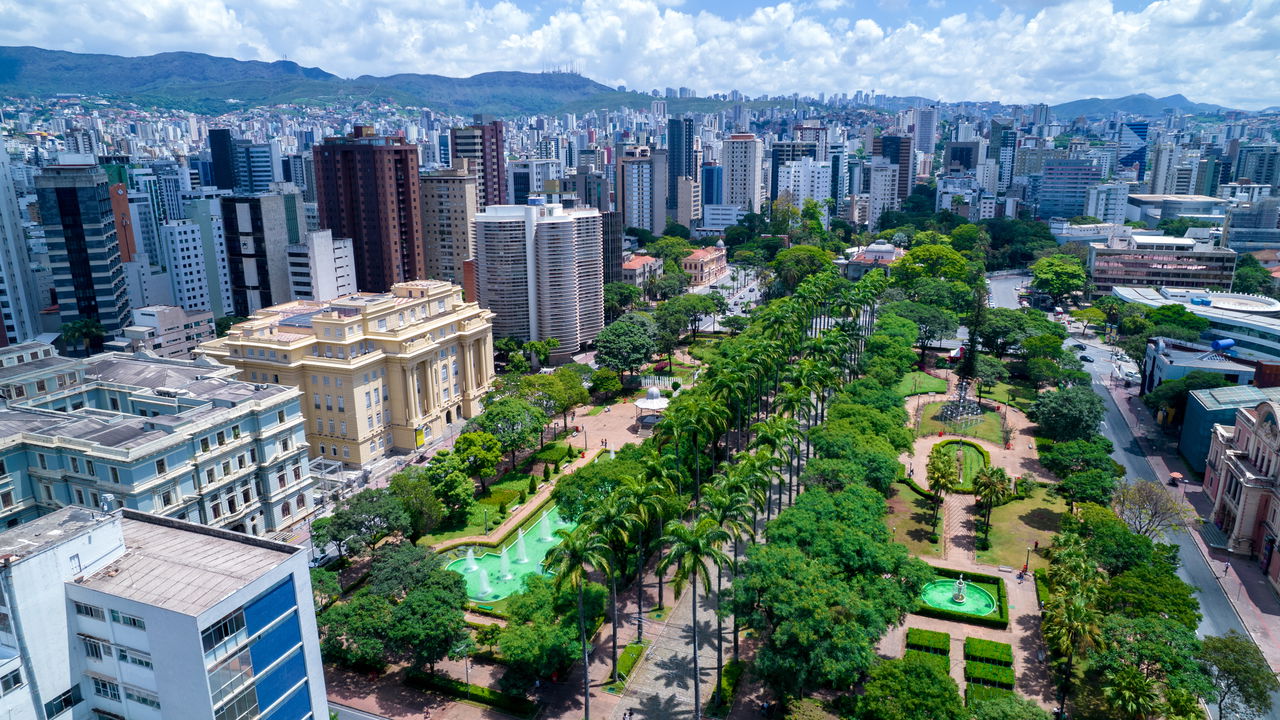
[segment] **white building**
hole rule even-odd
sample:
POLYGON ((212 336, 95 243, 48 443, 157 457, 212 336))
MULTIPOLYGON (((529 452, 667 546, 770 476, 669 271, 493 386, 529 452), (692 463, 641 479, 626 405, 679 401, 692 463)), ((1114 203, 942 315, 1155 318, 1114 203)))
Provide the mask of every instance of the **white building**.
POLYGON ((1118 224, 1123 224, 1126 216, 1129 187, 1129 183, 1117 182, 1100 184, 1091 186, 1088 190, 1085 215, 1099 218, 1103 223, 1118 224))
POLYGON ((357 292, 353 241, 349 238, 333 238, 331 229, 305 233, 304 242, 288 245, 287 250, 292 300, 329 300, 357 292))
POLYGON ((172 287, 172 304, 190 311, 212 312, 211 293, 209 284, 201 225, 186 219, 163 223, 160 229, 160 247, 162 254, 160 262, 166 269, 172 287))
POLYGON ((873 157, 868 169, 869 173, 869 189, 866 214, 866 223, 873 230, 879 229, 879 218, 885 212, 898 209, 899 203, 897 195, 899 166, 883 156, 873 157))
POLYGON ((666 150, 654 150, 646 146, 626 147, 617 161, 617 180, 615 188, 616 207, 623 213, 624 226, 642 228, 660 236, 666 226, 667 210, 668 177, 667 166, 668 158, 666 150))
POLYGON ((0 584, 5 612, 0 630, 0 715, 17 720, 51 718, 209 719, 254 718, 293 720, 329 717, 305 550, 290 545, 128 510, 105 512, 69 506, 0 534, 0 584))
POLYGON ((189 359, 198 344, 214 338, 216 334, 213 316, 209 311, 188 311, 181 307, 169 306, 149 306, 132 310, 132 323, 121 330, 121 335, 104 345, 106 351, 134 352, 147 351, 159 356, 168 358, 189 359))
POLYGON ((701 225, 693 230, 694 234, 699 237, 722 235, 726 228, 738 224, 747 212, 743 207, 737 205, 719 204, 703 205, 703 213, 701 225))
POLYGON ((832 171, 830 163, 817 162, 812 158, 805 157, 799 160, 785 163, 778 169, 778 194, 789 193, 796 208, 801 208, 806 200, 815 200, 826 212, 826 200, 831 199, 832 171))
POLYGON ((740 206, 750 212, 760 212, 764 209, 766 193, 763 171, 763 142, 753 134, 732 134, 723 144, 724 183, 723 204, 740 206))
POLYGON ((513 337, 523 341, 556 338, 560 343, 552 358, 568 358, 594 339, 603 326, 603 263, 601 214, 594 208, 567 209, 557 204, 542 204, 542 198, 535 197, 525 206, 489 206, 474 219, 476 292, 480 305, 494 312, 493 331, 494 337, 513 337))
POLYGON ((222 204, 220 198, 230 196, 230 191, 213 187, 202 187, 183 194, 187 218, 199 227, 204 271, 204 283, 209 299, 209 309, 215 318, 232 314, 232 300, 230 279, 227 259, 228 255, 222 213, 222 204))
POLYGON ((514 205, 526 204, 529 196, 543 193, 547 182, 563 179, 565 166, 557 159, 526 159, 507 163, 507 196, 514 205))
POLYGON ((912 123, 914 130, 914 147, 929 156, 933 155, 937 139, 937 129, 938 111, 935 106, 919 107, 913 109, 912 123))
POLYGON ((24 235, 21 213, 10 169, 8 152, 0 145, 0 321, 0 341, 7 339, 7 344, 15 344, 39 335, 38 322, 39 300, 31 271, 27 242, 24 235))

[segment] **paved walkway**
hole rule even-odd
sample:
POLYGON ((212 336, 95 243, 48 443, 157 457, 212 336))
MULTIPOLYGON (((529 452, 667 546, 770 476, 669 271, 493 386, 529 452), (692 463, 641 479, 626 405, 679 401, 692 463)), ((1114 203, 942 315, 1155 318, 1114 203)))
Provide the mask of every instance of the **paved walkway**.
MULTIPOLYGON (((1225 595, 1237 614, 1242 624, 1262 651, 1273 671, 1280 672, 1280 600, 1255 562, 1207 546, 1200 532, 1190 528, 1188 534, 1192 538, 1197 548, 1212 567, 1225 595), (1230 568, 1224 575, 1222 569, 1229 560, 1230 568)), ((1179 456, 1175 447, 1165 436, 1136 395, 1136 389, 1127 389, 1117 383, 1108 383, 1108 389, 1132 433, 1158 476, 1154 480, 1164 484, 1173 472, 1180 472, 1184 478, 1195 477, 1179 456)), ((1183 482, 1181 495, 1203 520, 1207 521, 1212 511, 1212 501, 1199 483, 1183 482)))

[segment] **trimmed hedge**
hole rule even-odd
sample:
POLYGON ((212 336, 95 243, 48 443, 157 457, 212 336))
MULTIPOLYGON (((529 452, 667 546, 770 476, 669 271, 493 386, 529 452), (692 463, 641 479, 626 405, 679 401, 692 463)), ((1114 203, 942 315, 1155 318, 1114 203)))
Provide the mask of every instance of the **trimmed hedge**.
POLYGON ((1047 576, 1047 568, 1037 568, 1033 573, 1035 582, 1037 599, 1041 609, 1050 597, 1050 593, 1047 576))
POLYGON ((1007 629, 1009 622, 1007 595, 1003 579, 999 577, 980 573, 964 572, 942 567, 931 566, 937 576, 941 578, 959 578, 962 573, 967 582, 976 583, 989 591, 993 585, 996 590, 993 594, 997 604, 995 612, 984 617, 961 612, 938 608, 929 605, 920 599, 914 612, 918 615, 1000 629, 1007 629))
POLYGON ((967 637, 965 641, 964 652, 965 659, 983 662, 1012 668, 1013 658, 1011 645, 1004 643, 972 637, 967 637))
POLYGON ((704 717, 722 718, 727 716, 732 708, 737 688, 740 682, 745 666, 741 661, 734 661, 730 660, 724 666, 720 689, 720 695, 711 699, 705 707, 704 717))
POLYGON ((933 631, 917 628, 908 628, 906 638, 906 649, 911 650, 918 650, 945 656, 949 655, 951 638, 948 633, 933 631))
POLYGON ((404 683, 411 687, 435 692, 489 706, 522 718, 533 718, 538 711, 538 704, 524 697, 508 694, 493 689, 463 682, 450 677, 427 673, 420 670, 412 669, 406 675, 404 683))
POLYGON ((933 501, 937 501, 937 495, 929 491, 924 489, 914 482, 913 478, 907 477, 903 477, 899 480, 907 485, 911 490, 921 497, 927 500, 933 501))
POLYGON ((965 695, 965 699, 966 705, 971 707, 975 703, 983 700, 992 699, 998 699, 1016 695, 1013 691, 1000 688, 991 687, 975 684, 966 684, 965 695))
POLYGON ((639 660, 648 646, 648 641, 641 643, 633 643, 629 644, 625 647, 620 655, 618 660, 619 666, 618 672, 620 677, 624 680, 628 679, 635 665, 639 660))
POLYGON ((995 665, 984 662, 968 660, 965 665, 965 678, 967 682, 993 687, 997 687, 1012 690, 1016 681, 1015 674, 1012 668, 995 665))
POLYGON ((941 674, 949 676, 950 672, 950 662, 948 657, 923 651, 912 649, 908 649, 904 654, 904 660, 911 659, 917 659, 923 664, 931 666, 938 670, 941 674))

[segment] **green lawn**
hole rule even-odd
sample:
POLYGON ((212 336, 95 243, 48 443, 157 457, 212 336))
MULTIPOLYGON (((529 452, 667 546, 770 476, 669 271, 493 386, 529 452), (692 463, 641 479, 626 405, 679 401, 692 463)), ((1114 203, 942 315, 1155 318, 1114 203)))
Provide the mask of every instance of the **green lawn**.
POLYGON ((940 416, 944 401, 927 404, 922 410, 918 436, 936 435, 940 432, 983 439, 998 445, 1004 445, 1001 414, 994 411, 984 411, 976 423, 963 428, 957 423, 943 421, 940 416))
POLYGON ((958 447, 961 452, 961 482, 956 492, 967 493, 973 492, 973 483, 979 471, 986 466, 986 458, 982 450, 975 445, 965 441, 956 440, 943 443, 953 454, 958 447))
POLYGON ((1040 553, 1032 552, 1031 557, 1031 568, 1047 567, 1048 563, 1042 555, 1060 526, 1060 519, 1067 509, 1064 501, 1050 492, 1045 488, 1036 486, 1029 498, 1011 502, 996 508, 992 511, 991 550, 977 552, 978 562, 996 565, 1002 565, 1020 569, 1025 561, 1027 548, 1039 542, 1040 553))
POLYGON ((994 387, 983 392, 983 399, 990 399, 1005 404, 1011 405, 1025 412, 1034 403, 1038 396, 1037 390, 1029 385, 1019 384, 997 383, 994 387))
MULTIPOLYGON (((523 473, 513 473, 509 472, 497 481, 490 483, 488 487, 489 491, 485 496, 478 498, 469 511, 466 525, 430 534, 418 542, 422 544, 434 544, 442 541, 464 536, 485 534, 483 525, 487 516, 490 531, 497 526, 508 516, 499 516, 498 511, 502 503, 506 502, 508 515, 514 510, 522 490, 527 492, 530 475, 523 473)), ((540 476, 537 481, 541 483, 540 476)))
MULTIPOLYGON (((917 494, 904 483, 896 483, 892 486, 889 500, 890 512, 886 515, 885 522, 892 530, 895 541, 906 546, 912 555, 922 557, 938 557, 941 553, 941 545, 929 542, 932 531, 930 523, 934 506, 927 500, 917 494)), ((943 518, 939 517, 939 528, 943 518)))
POLYGON ((945 393, 947 389, 947 381, 920 371, 912 371, 904 376, 893 389, 899 396, 904 397, 932 392, 937 393, 945 393))

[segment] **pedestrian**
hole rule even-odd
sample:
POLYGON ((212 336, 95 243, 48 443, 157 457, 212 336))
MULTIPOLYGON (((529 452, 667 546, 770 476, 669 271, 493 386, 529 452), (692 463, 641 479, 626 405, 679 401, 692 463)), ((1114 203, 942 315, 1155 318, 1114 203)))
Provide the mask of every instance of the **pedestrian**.
POLYGON ((1226 578, 1229 573, 1230 567, 1230 561, 1224 561, 1223 573, 1222 578, 1226 578))

